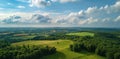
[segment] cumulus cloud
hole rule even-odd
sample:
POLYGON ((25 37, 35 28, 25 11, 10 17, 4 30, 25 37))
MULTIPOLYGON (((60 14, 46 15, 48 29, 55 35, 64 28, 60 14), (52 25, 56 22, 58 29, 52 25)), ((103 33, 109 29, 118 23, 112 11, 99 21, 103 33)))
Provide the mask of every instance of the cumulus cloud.
POLYGON ((11 16, 7 18, 6 18, 1 22, 5 23, 10 24, 13 23, 11 24, 18 23, 21 18, 20 16, 17 16, 13 15, 15 16, 11 16))
POLYGON ((39 8, 51 5, 51 0, 16 0, 22 2, 29 3, 29 6, 32 7, 38 7, 39 8))
MULTIPOLYGON (((52 16, 51 13, 47 14, 48 15, 43 15, 42 13, 40 14, 39 14, 35 13, 37 14, 32 14, 28 17, 23 17, 26 16, 25 14, 24 16, 22 15, 21 14, 19 18, 18 15, 10 17, 4 18, 3 21, 5 23, 22 23, 27 24, 25 23, 32 24, 58 24, 71 25, 86 26, 102 26, 100 27, 104 26, 102 27, 107 26, 105 27, 109 26, 113 26, 114 27, 120 25, 120 10, 119 12, 120 8, 119 9, 120 5, 120 1, 117 1, 116 3, 112 5, 108 5, 104 6, 98 8, 97 6, 87 8, 86 10, 81 10, 78 12, 72 12, 68 14, 63 15, 63 14, 56 15, 52 16)), ((27 12, 26 14, 28 15, 27 12)))
POLYGON ((69 14, 64 17, 58 18, 60 19, 62 20, 58 20, 58 23, 70 24, 74 24, 82 26, 86 25, 87 26, 116 26, 120 25, 119 21, 120 23, 119 19, 120 21, 120 10, 119 12, 120 8, 119 9, 120 5, 120 1, 116 2, 115 4, 111 5, 107 5, 99 8, 95 6, 96 7, 89 7, 88 9, 79 11, 80 12, 74 12, 73 14, 73 12, 69 14), (118 22, 115 22, 116 21, 118 22))
MULTIPOLYGON (((96 7, 90 7, 86 10, 80 13, 84 15, 82 16, 85 16, 87 18, 93 17, 92 18, 94 19, 92 20, 97 19, 98 19, 98 23, 102 21, 105 21, 106 19, 106 22, 110 21, 114 21, 117 16, 118 17, 120 14, 120 10, 119 12, 120 8, 119 9, 120 6, 120 2, 119 1, 117 2, 113 5, 109 6, 107 5, 103 7, 98 8, 96 7)), ((118 19, 119 18, 117 18, 117 19, 118 19)))
MULTIPOLYGON (((9 16, 9 17, 3 18, 3 20, 1 22, 5 24, 49 24, 51 22, 51 18, 49 18, 48 16, 45 16, 40 14, 31 14, 31 17, 27 17, 27 16, 25 17, 20 15, 13 15, 13 16, 9 16), (26 17, 27 17, 27 18, 26 17)), ((29 16, 30 16, 30 15, 29 16)))
POLYGON ((65 3, 70 2, 74 2, 78 0, 17 0, 17 1, 29 3, 29 6, 32 7, 38 7, 39 8, 48 6, 55 2, 65 3))
POLYGON ((32 8, 34 6, 39 8, 42 7, 48 6, 52 3, 50 1, 42 0, 31 0, 30 5, 32 8))
POLYGON ((50 23, 51 18, 47 17, 49 16, 45 16, 38 14, 34 14, 31 19, 31 21, 37 23, 46 24, 50 23))
POLYGON ((115 22, 120 21, 120 16, 118 16, 115 20, 115 22))

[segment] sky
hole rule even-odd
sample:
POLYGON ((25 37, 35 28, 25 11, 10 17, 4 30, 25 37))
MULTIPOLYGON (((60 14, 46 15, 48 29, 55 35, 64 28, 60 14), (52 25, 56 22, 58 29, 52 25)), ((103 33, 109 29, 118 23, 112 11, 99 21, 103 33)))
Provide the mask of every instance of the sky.
POLYGON ((120 0, 1 0, 0 3, 0 27, 105 27, 120 28, 120 0))

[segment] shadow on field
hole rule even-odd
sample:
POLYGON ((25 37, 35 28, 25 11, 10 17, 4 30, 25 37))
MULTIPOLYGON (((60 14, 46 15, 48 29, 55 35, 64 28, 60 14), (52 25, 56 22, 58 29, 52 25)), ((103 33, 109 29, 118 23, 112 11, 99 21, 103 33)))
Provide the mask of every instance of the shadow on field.
POLYGON ((84 54, 88 56, 92 54, 95 54, 91 52, 91 53, 87 51, 82 51, 78 53, 84 54))
POLYGON ((54 58, 57 59, 66 59, 66 58, 65 54, 61 52, 57 52, 55 56, 54 54, 54 58))
POLYGON ((52 55, 49 55, 42 58, 43 59, 66 59, 66 58, 65 54, 61 52, 58 52, 52 55))

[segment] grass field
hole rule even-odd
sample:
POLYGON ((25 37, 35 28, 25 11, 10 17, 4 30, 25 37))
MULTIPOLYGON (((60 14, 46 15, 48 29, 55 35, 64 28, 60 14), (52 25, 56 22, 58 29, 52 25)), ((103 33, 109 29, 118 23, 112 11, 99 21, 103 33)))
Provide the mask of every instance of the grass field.
POLYGON ((71 35, 82 36, 94 36, 94 33, 86 32, 80 32, 76 33, 69 33, 65 35, 71 35))
POLYGON ((25 45, 42 45, 46 46, 46 45, 54 47, 56 47, 58 52, 52 55, 46 56, 41 59, 106 59, 103 57, 99 56, 92 53, 87 52, 83 52, 79 53, 73 52, 69 50, 69 45, 72 44, 73 44, 73 42, 69 40, 52 40, 54 41, 50 40, 41 40, 37 41, 27 41, 16 43, 11 44, 14 46, 15 45, 19 45, 19 46, 24 44, 25 45))
POLYGON ((118 36, 119 37, 120 39, 120 36, 118 36))

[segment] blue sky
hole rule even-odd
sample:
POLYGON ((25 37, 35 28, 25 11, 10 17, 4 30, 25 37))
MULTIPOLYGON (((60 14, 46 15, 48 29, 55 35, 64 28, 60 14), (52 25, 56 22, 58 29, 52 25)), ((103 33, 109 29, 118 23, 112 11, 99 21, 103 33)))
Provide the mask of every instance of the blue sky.
POLYGON ((55 27, 66 26, 70 26, 77 27, 75 26, 82 27, 120 27, 120 26, 118 26, 120 22, 120 1, 118 0, 1 0, 0 5, 0 25, 1 27, 8 26, 20 26, 20 27, 24 26, 28 26, 30 25, 34 27, 34 26, 39 27, 44 25, 49 27, 48 25, 55 27))
MULTIPOLYGON (((9 9, 7 10, 14 9, 19 9, 15 11, 25 12, 29 12, 38 10, 42 11, 46 11, 49 12, 47 11, 51 12, 49 11, 60 12, 64 12, 69 11, 74 12, 78 12, 78 11, 87 9, 88 7, 92 7, 96 6, 99 7, 107 5, 111 5, 115 3, 117 1, 115 0, 77 0, 73 2, 66 2, 62 3, 58 2, 51 2, 51 5, 47 6, 43 7, 45 8, 40 8, 32 7, 32 8, 28 5, 30 4, 26 2, 29 0, 2 0, 0 3, 0 8, 9 9), (16 6, 23 6, 26 8, 20 9, 16 6)), ((5 12, 7 11, 3 11, 1 12, 5 12)), ((47 0, 49 1, 51 0, 47 0)), ((14 10, 13 11, 14 13, 14 10)))

